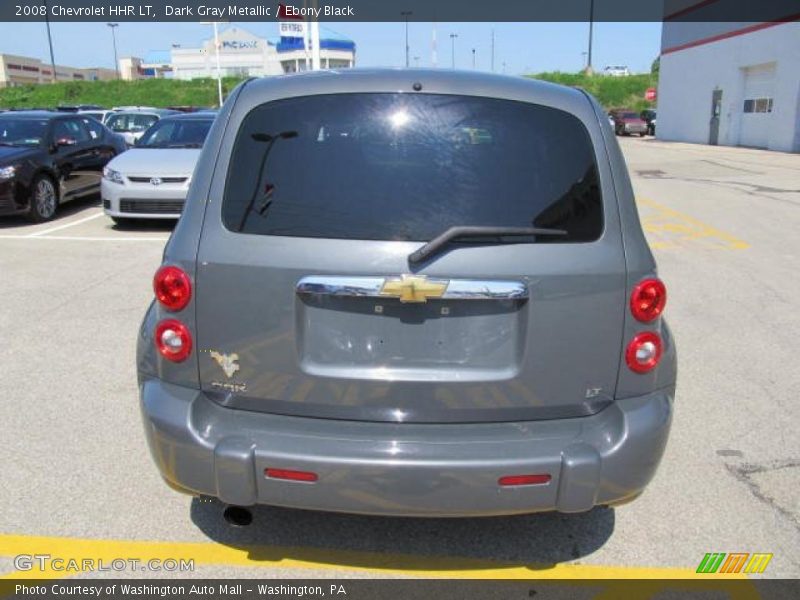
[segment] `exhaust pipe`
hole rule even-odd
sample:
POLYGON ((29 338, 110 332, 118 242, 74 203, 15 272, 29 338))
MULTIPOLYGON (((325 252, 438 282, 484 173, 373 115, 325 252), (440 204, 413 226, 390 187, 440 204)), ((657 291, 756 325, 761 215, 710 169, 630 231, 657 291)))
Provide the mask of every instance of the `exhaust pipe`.
POLYGON ((245 527, 251 524, 253 519, 252 512, 246 507, 230 505, 225 508, 223 512, 223 519, 230 525, 236 527, 245 527))

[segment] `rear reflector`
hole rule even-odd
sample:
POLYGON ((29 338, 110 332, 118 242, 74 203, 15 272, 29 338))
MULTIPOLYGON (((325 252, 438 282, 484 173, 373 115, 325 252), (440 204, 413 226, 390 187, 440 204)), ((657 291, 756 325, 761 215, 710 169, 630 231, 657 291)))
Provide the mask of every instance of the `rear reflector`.
POLYGON ((311 482, 315 482, 319 479, 317 473, 282 469, 267 468, 264 472, 265 476, 269 478, 294 481, 311 482))
POLYGON ((550 474, 531 474, 529 475, 510 475, 499 478, 498 483, 501 486, 513 486, 536 485, 546 484, 550 482, 551 478, 550 474))

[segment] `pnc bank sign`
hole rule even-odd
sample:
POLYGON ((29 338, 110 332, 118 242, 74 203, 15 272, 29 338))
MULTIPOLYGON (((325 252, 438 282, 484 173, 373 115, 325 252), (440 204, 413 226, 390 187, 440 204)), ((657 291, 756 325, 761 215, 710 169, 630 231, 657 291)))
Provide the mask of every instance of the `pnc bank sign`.
POLYGON ((242 50, 254 49, 258 48, 258 41, 254 40, 226 40, 221 42, 221 48, 224 50, 235 50, 233 51, 242 50))

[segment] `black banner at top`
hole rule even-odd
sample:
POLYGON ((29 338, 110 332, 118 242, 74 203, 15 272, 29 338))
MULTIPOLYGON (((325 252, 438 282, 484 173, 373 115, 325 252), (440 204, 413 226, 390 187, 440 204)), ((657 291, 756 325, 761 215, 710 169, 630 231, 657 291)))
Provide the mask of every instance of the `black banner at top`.
POLYGON ((324 21, 371 22, 411 21, 426 22, 567 22, 571 21, 626 22, 667 21, 712 22, 751 22, 800 20, 800 2, 795 0, 223 0, 1 0, 0 5, 0 21, 40 21, 46 17, 52 21, 106 21, 137 22, 171 21, 178 22, 219 21, 260 22, 293 18, 324 21))

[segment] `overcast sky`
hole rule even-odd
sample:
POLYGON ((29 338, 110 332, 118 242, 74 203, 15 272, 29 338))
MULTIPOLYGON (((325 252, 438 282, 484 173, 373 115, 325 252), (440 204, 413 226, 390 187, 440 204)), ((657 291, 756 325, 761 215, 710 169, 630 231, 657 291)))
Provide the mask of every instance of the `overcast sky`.
MULTIPOLYGON (((472 51, 474 47, 476 69, 490 70, 491 32, 495 31, 495 70, 514 74, 557 70, 573 72, 583 67, 588 40, 588 23, 438 23, 437 27, 439 67, 452 66, 452 45, 450 34, 455 32, 455 56, 457 68, 472 69, 472 51)), ((626 65, 634 72, 648 71, 660 48, 661 23, 594 23, 593 65, 597 70, 609 65, 626 65)), ((110 29, 103 23, 51 23, 56 63, 74 67, 113 66, 113 50, 110 29)), ((404 23, 323 23, 322 26, 351 38, 357 43, 357 66, 403 66, 405 59, 404 23)), ((210 33, 210 26, 194 23, 121 23, 117 30, 119 56, 144 56, 149 50, 169 50, 172 44, 180 44, 184 47, 197 47, 210 33)), ((49 61, 45 23, 0 23, 0 52, 36 57, 49 61)), ((431 23, 409 23, 411 65, 430 66, 432 27, 431 23)), ((278 24, 273 21, 235 24, 262 37, 272 38, 278 36, 278 24)))

